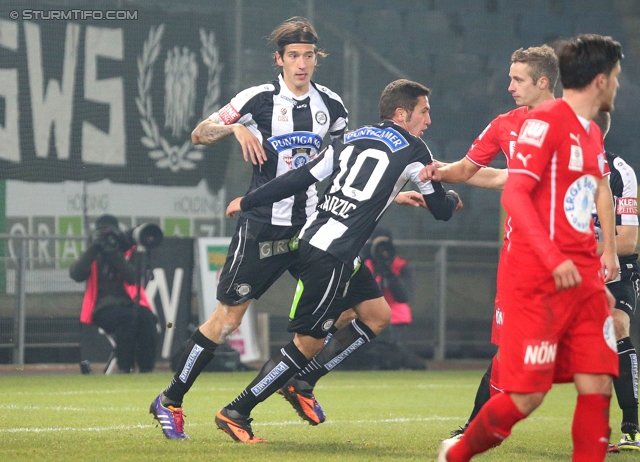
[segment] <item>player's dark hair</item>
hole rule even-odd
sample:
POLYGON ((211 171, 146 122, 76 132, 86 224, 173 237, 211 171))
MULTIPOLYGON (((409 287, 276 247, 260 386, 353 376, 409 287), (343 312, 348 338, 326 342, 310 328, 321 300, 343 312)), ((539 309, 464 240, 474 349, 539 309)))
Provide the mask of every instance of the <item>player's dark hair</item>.
POLYGON ((610 112, 604 111, 599 111, 593 119, 593 120, 600 129, 604 138, 607 134, 610 128, 611 122, 611 116, 610 112))
POLYGON ((318 36, 313 26, 304 18, 296 16, 285 21, 272 31, 269 37, 269 43, 274 43, 277 48, 276 53, 283 59, 285 47, 290 44, 301 43, 314 45, 314 49, 317 56, 322 57, 328 56, 325 52, 317 48, 318 36))
POLYGON ((543 45, 539 47, 532 47, 525 49, 521 48, 515 51, 511 57, 511 63, 523 63, 528 65, 530 70, 530 75, 535 85, 540 77, 546 77, 549 82, 549 90, 553 93, 558 78, 559 72, 558 59, 553 49, 547 45, 543 45))
POLYGON ((430 89, 419 83, 403 79, 399 79, 387 85, 383 91, 379 103, 380 121, 391 120, 394 118, 396 109, 400 108, 411 114, 418 103, 418 98, 421 96, 429 97, 430 93, 430 89))
POLYGON ((564 42, 559 50, 558 55, 561 82, 564 88, 580 90, 587 87, 595 78, 599 74, 609 75, 618 62, 624 57, 620 43, 607 36, 603 36, 595 34, 583 34, 564 42))

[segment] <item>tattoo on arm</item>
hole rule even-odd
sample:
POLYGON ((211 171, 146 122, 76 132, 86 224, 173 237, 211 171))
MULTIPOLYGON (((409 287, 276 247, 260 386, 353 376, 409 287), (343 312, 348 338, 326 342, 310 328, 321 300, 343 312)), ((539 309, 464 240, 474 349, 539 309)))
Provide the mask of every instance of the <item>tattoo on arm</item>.
POLYGON ((198 131, 197 136, 199 140, 200 144, 207 145, 212 145, 232 134, 233 134, 233 126, 229 125, 225 125, 212 123, 203 124, 198 131))

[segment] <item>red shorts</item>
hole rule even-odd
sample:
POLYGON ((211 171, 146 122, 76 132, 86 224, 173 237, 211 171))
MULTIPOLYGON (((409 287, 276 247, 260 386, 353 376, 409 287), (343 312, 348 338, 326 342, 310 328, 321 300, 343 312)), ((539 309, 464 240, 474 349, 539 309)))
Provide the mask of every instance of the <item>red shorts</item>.
POLYGON ((502 326, 500 341, 500 366, 499 387, 507 392, 526 393, 549 391, 553 383, 572 382, 575 373, 618 375, 618 361, 615 334, 604 290, 604 283, 598 271, 581 269, 582 283, 578 287, 557 292, 553 278, 547 270, 533 271, 531 266, 511 265, 507 256, 503 271, 504 289, 501 293, 501 301, 508 314, 502 326))
POLYGON ((497 276, 497 284, 496 295, 494 305, 494 311, 492 323, 491 341, 494 345, 499 346, 500 334, 501 327, 504 319, 504 307, 500 301, 500 292, 502 283, 501 280, 501 275, 505 274, 501 269, 503 266, 503 260, 506 254, 506 245, 503 245, 500 255, 497 276))

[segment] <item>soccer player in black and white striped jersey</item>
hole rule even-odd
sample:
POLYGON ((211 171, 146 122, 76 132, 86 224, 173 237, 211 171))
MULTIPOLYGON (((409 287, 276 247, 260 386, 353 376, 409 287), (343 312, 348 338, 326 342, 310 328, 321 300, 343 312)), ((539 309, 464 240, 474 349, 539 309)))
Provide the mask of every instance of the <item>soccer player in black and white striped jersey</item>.
POLYGON ((234 401, 219 411, 215 423, 235 440, 250 443, 264 441, 252 435, 250 414, 254 407, 282 387, 288 380, 313 361, 330 371, 353 351, 375 337, 390 322, 390 308, 377 287, 375 302, 359 303, 354 309, 359 317, 337 331, 323 347, 324 340, 329 330, 341 313, 350 307, 349 292, 372 286, 367 281, 375 281, 370 273, 362 273, 358 254, 384 212, 407 182, 411 181, 418 187, 429 210, 436 219, 447 220, 462 206, 459 196, 453 191, 446 192, 439 182, 420 182, 419 172, 434 159, 425 143, 419 138, 430 123, 429 89, 420 84, 406 80, 399 80, 387 85, 380 99, 381 123, 362 127, 336 140, 316 159, 304 166, 279 177, 231 203, 226 211, 228 217, 242 211, 249 211, 280 200, 292 191, 302 191, 311 185, 330 176, 330 182, 315 211, 308 219, 300 234, 299 249, 300 257, 298 285, 291 310, 288 331, 295 333, 294 339, 267 362, 257 376, 234 401), (364 280, 353 275, 366 274, 364 280))
MULTIPOLYGON (((640 278, 640 269, 636 250, 639 224, 637 204, 638 183, 634 170, 618 155, 605 151, 606 158, 610 171, 609 182, 613 196, 616 225, 616 245, 620 266, 620 272, 617 278, 606 285, 615 299, 615 308, 612 313, 619 363, 619 377, 613 381, 618 404, 622 412, 621 431, 621 439, 615 444, 609 444, 608 452, 618 452, 622 450, 640 451, 640 428, 638 424, 638 366, 637 353, 630 337, 630 328, 631 320, 636 311, 638 295, 638 282, 640 278)), ((600 128, 604 139, 610 129, 611 113, 602 111, 593 119, 600 128)), ((594 213, 593 217, 598 244, 597 248, 598 254, 602 254, 604 246, 598 215, 594 213)))
MULTIPOLYGON (((212 145, 233 134, 241 146, 245 160, 252 159, 253 173, 249 192, 287 172, 301 167, 317 157, 326 134, 334 138, 344 133, 347 125, 347 111, 338 95, 311 80, 319 57, 326 56, 316 45, 318 37, 312 25, 302 18, 296 17, 282 23, 271 35, 271 40, 278 47, 273 57, 281 72, 277 80, 242 91, 227 104, 199 124, 192 133, 193 144, 212 145)), ((183 426, 182 400, 200 373, 213 358, 215 349, 239 326, 251 300, 259 298, 287 269, 297 278, 296 265, 298 260, 297 237, 309 214, 313 213, 318 200, 314 185, 304 190, 288 195, 277 202, 242 214, 231 242, 217 289, 218 307, 211 317, 193 334, 185 348, 176 373, 168 387, 152 403, 150 411, 161 424, 165 437, 172 439, 187 439, 183 426)), ((415 205, 409 192, 403 199, 403 203, 415 205)), ((350 301, 354 305, 364 300, 356 296, 350 301)))

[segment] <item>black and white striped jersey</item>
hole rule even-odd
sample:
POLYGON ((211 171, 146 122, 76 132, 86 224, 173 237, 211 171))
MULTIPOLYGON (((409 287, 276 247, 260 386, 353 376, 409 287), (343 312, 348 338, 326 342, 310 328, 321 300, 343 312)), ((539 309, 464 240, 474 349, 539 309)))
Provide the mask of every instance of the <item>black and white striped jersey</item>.
MULTIPOLYGON (((289 171, 300 167, 317 157, 321 149, 325 135, 329 133, 332 139, 343 134, 347 125, 347 111, 340 97, 326 87, 311 82, 309 92, 301 97, 295 96, 288 88, 280 75, 277 80, 244 90, 237 95, 225 106, 209 117, 213 122, 225 124, 239 123, 244 125, 260 140, 267 155, 267 161, 262 165, 254 165, 249 192, 289 171)), ((318 201, 315 185, 311 185, 308 190, 299 192, 267 206, 256 208, 248 212, 243 212, 242 216, 258 221, 280 226, 303 225, 308 215, 312 214, 318 201)))
POLYGON ((302 190, 310 184, 324 179, 331 175, 330 184, 320 199, 315 212, 308 219, 299 237, 315 247, 325 251, 349 265, 353 262, 384 212, 407 182, 412 181, 424 196, 430 211, 437 219, 449 220, 459 202, 456 197, 445 192, 441 184, 437 182, 421 182, 418 175, 422 168, 433 161, 430 151, 422 140, 392 122, 386 122, 370 126, 365 126, 348 133, 328 146, 317 159, 299 169, 282 176, 244 197, 241 202, 242 211, 276 200, 292 191, 302 190))
MULTIPOLYGON (((637 200, 637 190, 638 186, 636 174, 632 168, 619 156, 607 151, 605 153, 610 172, 609 182, 614 202, 615 222, 617 226, 639 226, 637 200)), ((629 256, 618 257, 621 265, 621 270, 624 270, 626 264, 634 264, 638 257, 637 253, 629 256)), ((599 236, 600 222, 594 208, 593 218, 596 229, 596 235, 599 236)))

